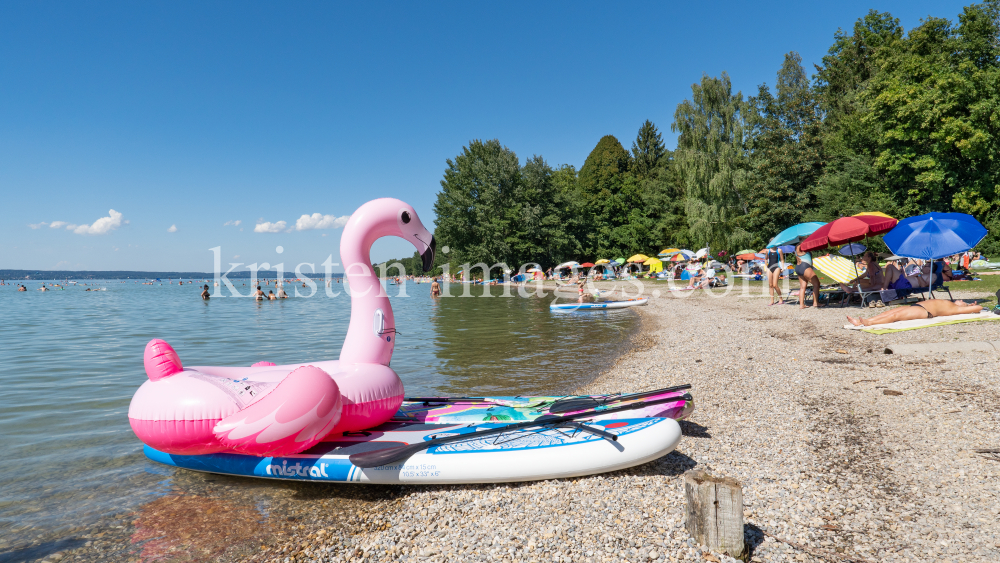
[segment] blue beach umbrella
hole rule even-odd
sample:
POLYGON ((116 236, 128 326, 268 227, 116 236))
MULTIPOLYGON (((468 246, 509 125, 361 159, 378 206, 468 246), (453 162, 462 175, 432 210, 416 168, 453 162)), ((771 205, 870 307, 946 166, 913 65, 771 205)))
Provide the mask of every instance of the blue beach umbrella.
POLYGON ((987 234, 988 230, 971 215, 960 213, 933 213, 903 219, 890 231, 883 236, 884 242, 895 255, 926 260, 940 259, 950 255, 966 251, 976 246, 987 234))
POLYGON ((867 249, 865 245, 856 242, 843 245, 839 250, 839 254, 846 256, 853 256, 858 255, 864 253, 867 249))
POLYGON ((776 248, 783 253, 792 253, 796 250, 794 245, 783 245, 776 248))
POLYGON ((819 228, 826 224, 821 222, 806 222, 790 227, 781 232, 773 238, 767 246, 768 248, 772 248, 783 245, 791 244, 795 244, 806 238, 819 228))

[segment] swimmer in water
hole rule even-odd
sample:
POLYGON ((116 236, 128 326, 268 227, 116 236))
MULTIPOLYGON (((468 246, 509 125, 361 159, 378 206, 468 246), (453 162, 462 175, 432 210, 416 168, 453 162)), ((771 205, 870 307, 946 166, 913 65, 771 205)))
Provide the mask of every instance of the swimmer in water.
POLYGON ((286 292, 283 287, 283 285, 279 285, 278 287, 277 298, 285 299, 288 298, 288 294, 286 292))
POLYGON ((262 291, 260 286, 257 286, 256 292, 252 295, 256 301, 261 301, 265 299, 265 295, 262 291))
POLYGON ((209 300, 210 298, 209 287, 206 283, 203 290, 201 293, 201 298, 204 300, 209 300))
POLYGON ((431 283, 431 297, 439 297, 441 294, 441 290, 440 285, 436 279, 431 283))
POLYGON ((268 300, 276 300, 277 298, 273 292, 270 289, 267 296, 268 300))

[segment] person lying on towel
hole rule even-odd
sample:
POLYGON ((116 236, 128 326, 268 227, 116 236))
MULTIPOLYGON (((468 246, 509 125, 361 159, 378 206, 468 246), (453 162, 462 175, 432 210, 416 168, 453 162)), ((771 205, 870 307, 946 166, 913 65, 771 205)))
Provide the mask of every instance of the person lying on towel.
POLYGON ((899 321, 925 319, 965 314, 972 314, 980 312, 984 307, 978 305, 968 304, 962 301, 953 302, 948 300, 932 299, 922 301, 909 306, 900 307, 887 311, 868 319, 858 317, 854 318, 847 316, 848 321, 855 326, 868 326, 893 323, 899 321))

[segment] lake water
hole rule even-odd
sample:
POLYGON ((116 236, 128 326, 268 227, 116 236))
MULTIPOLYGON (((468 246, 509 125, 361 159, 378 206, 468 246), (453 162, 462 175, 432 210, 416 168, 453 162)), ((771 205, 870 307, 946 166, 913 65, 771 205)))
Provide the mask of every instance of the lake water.
MULTIPOLYGON (((205 485, 202 477, 147 461, 127 421, 127 407, 134 392, 146 379, 141 358, 149 339, 162 338, 174 346, 185 365, 249 365, 262 359, 280 364, 337 358, 348 326, 351 300, 344 294, 332 298, 322 295, 266 303, 230 297, 203 302, 198 285, 144 285, 116 280, 45 292, 35 291, 40 282, 28 282, 29 292, 17 292, 15 286, 0 286, 0 308, 3 330, 0 351, 0 562, 29 560, 49 554, 74 536, 94 529, 112 515, 141 510, 161 497, 205 485), (97 287, 107 291, 85 291, 97 287)), ((626 310, 551 315, 547 307, 553 298, 500 298, 501 287, 490 288, 495 297, 481 297, 484 287, 471 287, 472 297, 459 297, 463 286, 451 286, 452 297, 430 299, 429 284, 406 284, 407 297, 395 296, 399 288, 388 286, 399 333, 391 365, 404 381, 408 396, 448 395, 569 394, 611 365, 637 325, 636 313, 626 310)), ((230 486, 250 494, 259 513, 278 486, 269 483, 247 485, 245 480, 230 486)))

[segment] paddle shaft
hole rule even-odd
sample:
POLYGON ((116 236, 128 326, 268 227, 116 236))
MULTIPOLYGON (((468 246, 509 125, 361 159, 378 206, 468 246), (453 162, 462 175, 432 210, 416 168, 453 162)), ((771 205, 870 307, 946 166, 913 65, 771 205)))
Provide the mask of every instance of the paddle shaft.
MULTIPOLYGON (((649 391, 630 394, 620 395, 611 400, 606 400, 605 404, 609 403, 646 397, 664 393, 680 391, 691 389, 692 384, 684 384, 676 386, 649 391)), ((423 402, 427 403, 434 402, 446 403, 476 401, 483 402, 487 402, 491 399, 483 397, 412 397, 403 399, 408 402, 423 402)), ((563 400, 569 398, 581 398, 589 396, 568 396, 558 399, 563 400)))
POLYGON ((549 426, 594 416, 610 414, 642 408, 648 406, 670 402, 675 402, 676 398, 672 397, 597 410, 593 410, 562 416, 542 417, 533 421, 510 424, 481 431, 438 438, 418 443, 353 454, 349 458, 352 464, 360 468, 368 468, 377 467, 393 463, 407 458, 414 454, 431 447, 531 428, 549 426))

